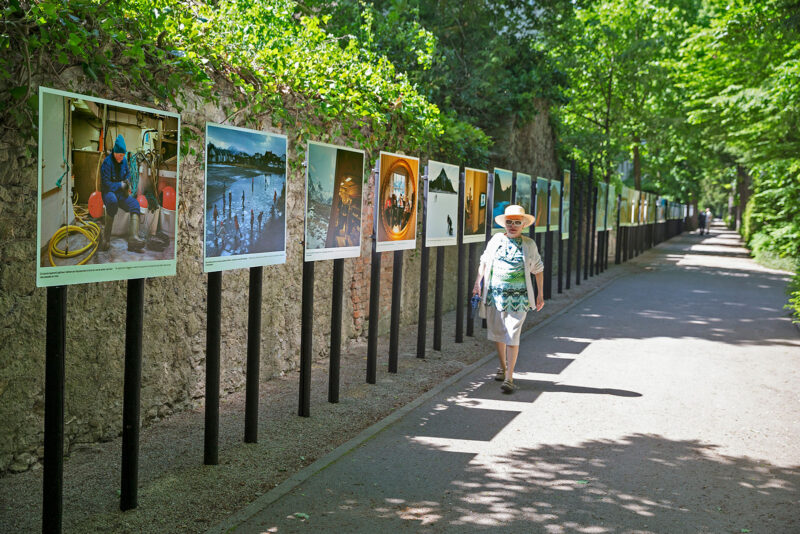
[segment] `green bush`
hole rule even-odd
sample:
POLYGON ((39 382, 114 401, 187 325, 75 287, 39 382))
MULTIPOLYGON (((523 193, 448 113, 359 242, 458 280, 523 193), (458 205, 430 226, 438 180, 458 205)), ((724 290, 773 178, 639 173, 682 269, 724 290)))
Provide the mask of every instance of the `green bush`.
POLYGON ((788 289, 789 301, 786 307, 792 311, 793 319, 794 323, 800 324, 800 268, 799 266, 788 289))
POLYGON ((773 249, 773 238, 767 234, 762 232, 758 232, 751 236, 750 246, 754 259, 760 264, 770 268, 793 272, 798 268, 798 259, 793 257, 782 256, 773 249))

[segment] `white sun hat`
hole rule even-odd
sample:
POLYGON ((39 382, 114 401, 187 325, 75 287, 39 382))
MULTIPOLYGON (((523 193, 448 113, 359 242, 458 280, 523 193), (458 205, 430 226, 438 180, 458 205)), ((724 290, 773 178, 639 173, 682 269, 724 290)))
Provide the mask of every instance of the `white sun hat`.
POLYGON ((495 217, 495 221, 498 225, 505 226, 505 221, 507 216, 516 217, 522 217, 523 223, 523 228, 527 227, 533 224, 535 219, 532 215, 525 213, 525 209, 519 205, 508 205, 505 209, 504 215, 499 215, 495 217))

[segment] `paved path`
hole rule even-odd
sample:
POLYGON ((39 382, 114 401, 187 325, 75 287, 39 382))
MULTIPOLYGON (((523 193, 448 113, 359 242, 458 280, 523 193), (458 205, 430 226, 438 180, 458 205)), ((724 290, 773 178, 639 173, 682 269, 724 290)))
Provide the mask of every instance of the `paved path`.
POLYGON ((517 393, 505 396, 492 378, 496 361, 488 359, 288 492, 279 488, 219 527, 237 532, 476 532, 480 531, 570 533, 636 532, 641 533, 710 532, 799 533, 800 525, 800 335, 783 307, 787 274, 761 268, 749 259, 735 234, 720 230, 711 236, 683 235, 638 257, 628 273, 553 320, 529 333, 521 344, 517 393))

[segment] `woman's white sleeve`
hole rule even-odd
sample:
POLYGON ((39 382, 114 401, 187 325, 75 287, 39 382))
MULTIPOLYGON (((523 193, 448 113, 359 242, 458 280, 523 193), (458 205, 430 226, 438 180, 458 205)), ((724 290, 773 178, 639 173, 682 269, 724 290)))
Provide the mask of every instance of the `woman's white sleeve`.
POLYGON ((530 272, 534 274, 541 273, 544 269, 544 267, 542 259, 538 251, 538 248, 535 242, 531 242, 532 250, 531 260, 532 267, 530 272))
POLYGON ((480 257, 479 264, 490 264, 493 260, 494 250, 496 247, 494 242, 495 236, 493 236, 489 241, 486 246, 484 251, 480 257))

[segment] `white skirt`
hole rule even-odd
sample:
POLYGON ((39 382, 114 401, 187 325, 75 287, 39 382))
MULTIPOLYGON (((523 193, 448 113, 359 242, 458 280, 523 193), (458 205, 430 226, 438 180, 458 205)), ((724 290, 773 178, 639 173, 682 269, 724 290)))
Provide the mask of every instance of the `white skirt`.
POLYGON ((487 337, 490 341, 501 342, 507 345, 518 346, 520 342, 520 334, 528 311, 501 311, 489 304, 486 308, 487 332, 487 337))

